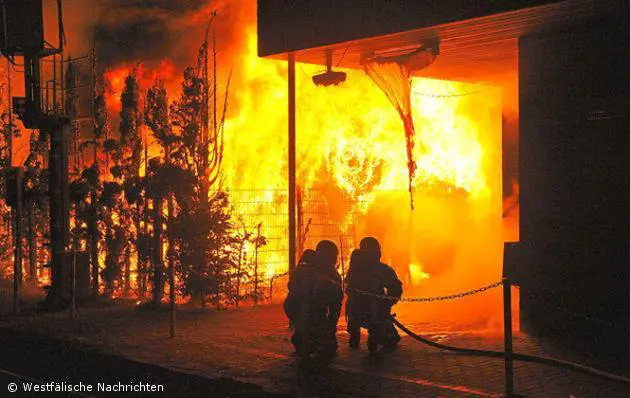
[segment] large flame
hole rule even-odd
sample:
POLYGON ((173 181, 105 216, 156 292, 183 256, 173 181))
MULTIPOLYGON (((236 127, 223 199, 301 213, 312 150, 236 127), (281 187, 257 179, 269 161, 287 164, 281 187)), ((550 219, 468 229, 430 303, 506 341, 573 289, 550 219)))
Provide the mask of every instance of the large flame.
MULTIPOLYGON (((324 88, 314 86, 310 78, 322 67, 298 63, 297 70, 297 181, 303 189, 315 188, 326 192, 339 191, 363 213, 367 213, 378 192, 404 190, 407 183, 406 159, 403 126, 396 112, 386 98, 361 70, 346 70, 349 79, 341 86, 324 88)), ((421 192, 463 193, 479 218, 498 210, 497 200, 500 196, 499 172, 500 146, 500 90, 487 86, 414 77, 412 96, 413 115, 416 121, 418 146, 415 155, 418 167, 413 187, 421 192)), ((259 58, 256 53, 257 39, 254 23, 245 27, 247 40, 232 59, 236 69, 229 98, 225 137, 224 186, 232 191, 255 190, 245 203, 236 202, 236 213, 254 214, 263 204, 275 203, 279 214, 285 212, 287 179, 287 62, 259 58)), ((166 81, 171 99, 178 95, 177 76, 171 63, 165 60, 153 70, 135 66, 142 90, 146 89, 157 76, 166 81)), ((108 105, 114 113, 120 110, 120 98, 125 78, 135 67, 126 65, 107 71, 105 76, 109 87, 108 105)), ((285 271, 287 261, 270 261, 269 275, 285 271)), ((349 206, 346 213, 356 210, 349 206)))
MULTIPOLYGON (((406 190, 407 180, 405 140, 402 122, 386 98, 361 70, 346 70, 349 79, 341 86, 324 88, 314 86, 310 76, 321 70, 320 66, 297 64, 297 181, 303 189, 316 188, 329 203, 341 199, 354 204, 334 203, 330 221, 347 221, 354 225, 358 220, 346 220, 348 214, 369 212, 371 205, 386 191, 406 190)), ((418 169, 414 184, 419 193, 462 195, 475 219, 486 219, 500 210, 501 99, 499 90, 493 87, 428 79, 415 78, 412 100, 419 144, 416 153, 418 169)), ((242 67, 232 96, 238 105, 227 124, 225 164, 226 186, 236 191, 245 189, 264 190, 237 208, 244 213, 256 213, 256 204, 270 203, 270 190, 284 190, 287 186, 287 86, 285 62, 258 58, 256 54, 256 36, 254 28, 249 26, 247 44, 241 53, 242 67)), ((270 273, 277 273, 286 269, 286 261, 270 261, 274 268, 270 273)), ((408 214, 401 202, 400 213, 408 214)), ((279 200, 277 206, 286 206, 286 202, 279 200)), ((423 213, 428 209, 420 207, 416 212, 423 213)), ((366 231, 378 236, 380 231, 366 231)))
MULTIPOLYGON (((494 86, 420 78, 413 78, 412 105, 416 128, 416 159, 418 168, 413 183, 416 194, 416 211, 409 210, 407 161, 404 130, 400 118, 385 96, 361 70, 344 69, 348 74, 347 81, 339 87, 317 88, 311 81, 312 75, 321 71, 323 67, 298 63, 296 69, 297 91, 297 183, 308 198, 303 201, 304 219, 299 232, 308 247, 324 237, 342 244, 346 260, 362 236, 377 236, 383 245, 384 260, 393 264, 406 285, 420 287, 425 294, 451 292, 484 284, 500 276, 502 250, 501 201, 501 136, 502 90, 494 86)), ((258 257, 267 278, 286 272, 288 262, 287 227, 287 62, 257 57, 255 11, 239 13, 239 35, 219 49, 221 78, 232 72, 225 135, 223 186, 230 191, 238 226, 254 230, 259 223, 268 243, 261 249, 258 257)), ((178 75, 167 60, 159 68, 142 70, 141 89, 146 89, 154 77, 159 76, 166 81, 171 100, 179 94, 178 75)), ((107 78, 115 93, 121 91, 124 78, 134 66, 124 65, 109 71, 107 78)), ((115 110, 120 107, 113 95, 108 105, 115 110)), ((245 255, 253 256, 254 248, 245 246, 245 255)), ((225 87, 219 83, 220 96, 225 87)))

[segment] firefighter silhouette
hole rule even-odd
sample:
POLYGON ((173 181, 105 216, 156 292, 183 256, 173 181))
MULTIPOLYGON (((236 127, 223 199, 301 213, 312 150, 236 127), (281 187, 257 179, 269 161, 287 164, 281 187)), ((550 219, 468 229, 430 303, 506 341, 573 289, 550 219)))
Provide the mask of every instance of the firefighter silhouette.
MULTIPOLYGON (((360 341, 360 330, 362 327, 367 329, 368 322, 370 318, 370 308, 368 302, 361 297, 354 289, 365 288, 370 283, 369 274, 366 269, 367 263, 365 256, 358 248, 351 253, 349 270, 346 276, 346 287, 347 299, 346 304, 347 330, 349 334, 349 345, 351 349, 355 349, 359 347, 360 341)), ((376 281, 374 280, 374 286, 376 281)))
POLYGON ((318 262, 317 255, 314 250, 308 249, 303 252, 302 256, 297 265, 295 270, 289 279, 288 286, 288 293, 283 303, 283 307, 289 321, 290 326, 294 331, 292 342, 298 352, 300 348, 301 335, 300 333, 303 328, 298 326, 302 326, 303 321, 300 316, 303 310, 311 311, 307 304, 310 302, 310 297, 307 296, 316 277, 318 262))
POLYGON ((338 250, 336 245, 330 241, 321 241, 317 246, 316 251, 309 250, 305 251, 289 282, 289 291, 284 303, 284 309, 294 329, 291 340, 298 355, 302 358, 309 358, 316 357, 324 359, 330 359, 335 355, 337 348, 336 329, 341 310, 343 295, 341 284, 341 278, 336 269, 338 250))
POLYGON ((368 349, 371 353, 375 353, 379 347, 393 347, 400 341, 400 337, 391 320, 391 307, 395 305, 402 295, 402 284, 392 267, 381 262, 381 250, 379 242, 374 237, 366 237, 360 243, 360 248, 352 253, 350 269, 347 280, 347 287, 348 301, 346 305, 348 320, 348 331, 350 335, 349 348, 358 348, 360 343, 360 327, 368 328, 368 349), (376 297, 365 293, 389 297, 389 299, 376 297))

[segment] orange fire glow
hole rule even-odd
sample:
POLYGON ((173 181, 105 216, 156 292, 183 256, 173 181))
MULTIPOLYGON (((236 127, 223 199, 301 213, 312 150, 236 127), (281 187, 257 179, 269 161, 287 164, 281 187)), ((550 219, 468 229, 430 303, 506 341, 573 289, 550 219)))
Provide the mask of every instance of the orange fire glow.
MULTIPOLYGON (((385 97, 361 70, 348 70, 348 81, 339 87, 323 88, 313 86, 310 77, 322 67, 298 64, 297 133, 298 184, 305 189, 314 188, 322 191, 324 197, 346 198, 358 202, 359 213, 370 217, 370 211, 385 204, 396 207, 407 229, 408 219, 419 228, 427 228, 427 214, 445 210, 454 201, 475 220, 500 220, 501 194, 500 176, 501 132, 501 90, 488 86, 415 78, 413 103, 419 141, 424 150, 417 150, 418 173, 414 183, 418 196, 427 200, 445 195, 446 201, 431 203, 439 209, 419 207, 415 213, 411 213, 401 194, 388 191, 405 191, 407 178, 404 136, 401 121, 385 97), (446 97, 453 94, 460 95, 470 92, 475 95, 446 97)), ((226 145, 225 164, 226 186, 232 189, 285 189, 287 179, 286 108, 287 94, 286 67, 284 62, 257 58, 256 53, 256 37, 254 27, 249 27, 248 40, 241 56, 245 61, 234 94, 239 107, 231 112, 226 128, 226 145)), ((345 215, 357 209, 337 202, 330 221, 343 221, 345 215)), ((452 224, 434 227, 454 241, 458 241, 452 224)), ((379 236, 381 232, 377 226, 367 226, 366 233, 379 236)), ((286 262, 270 261, 278 266, 272 273, 283 272, 286 262)), ((266 192, 260 192, 259 202, 265 202, 266 192)), ((391 220, 392 216, 384 212, 383 216, 391 220)), ((248 213, 254 209, 240 209, 248 213)), ((354 225, 361 220, 351 220, 354 225)))
MULTIPOLYGON (((351 236, 350 247, 344 247, 346 257, 363 235, 377 236, 383 245, 384 260, 395 266, 409 293, 420 292, 424 295, 449 293, 486 284, 500 278, 503 238, 501 169, 502 93, 500 88, 490 85, 414 78, 412 101, 418 143, 415 155, 418 167, 414 182, 416 209, 411 211, 409 203, 404 130, 398 115, 384 95, 361 70, 347 70, 348 80, 340 87, 315 87, 310 78, 323 67, 297 63, 297 182, 301 189, 314 191, 327 208, 326 223, 336 227, 336 235, 351 236)), ((225 130, 224 185, 232 194, 235 215, 250 214, 249 226, 262 222, 262 234, 271 239, 260 256, 267 278, 285 272, 288 264, 286 245, 286 215, 280 228, 263 220, 262 213, 286 214, 287 164, 287 62, 258 58, 255 13, 245 13, 248 17, 241 39, 229 43, 228 59, 221 60, 233 71, 225 130), (247 201, 238 199, 239 191, 250 191, 247 201)), ((178 69, 165 60, 157 70, 141 69, 141 86, 147 87, 157 75, 166 81, 171 99, 178 95, 178 69)), ((115 95, 107 101, 110 108, 120 110, 119 95, 130 67, 122 66, 108 72, 106 77, 115 95)), ((307 236, 308 246, 325 237, 338 242, 339 236, 307 236)), ((254 248, 246 247, 246 253, 252 254, 254 248)))
POLYGON ((121 108, 121 94, 124 88, 126 78, 135 70, 136 74, 141 90, 145 90, 158 78, 166 82, 173 82, 177 79, 176 67, 173 63, 167 60, 162 60, 157 68, 146 69, 141 62, 135 65, 120 65, 113 69, 107 70, 104 75, 104 79, 106 83, 106 103, 111 112, 120 112, 121 108))
MULTIPOLYGON (((404 131, 399 117, 384 95, 361 70, 347 70, 348 80, 340 87, 315 87, 310 78, 323 67, 297 63, 297 181, 301 188, 315 190, 328 207, 322 231, 336 230, 305 239, 311 248, 323 236, 339 243, 339 235, 351 235, 350 246, 356 247, 363 236, 374 235, 383 243, 384 260, 394 266, 405 285, 407 295, 437 295, 471 289, 500 278, 502 259, 501 115, 502 111, 501 89, 494 86, 415 78, 412 99, 418 144, 415 156, 419 167, 415 181, 416 211, 409 209, 404 131)), ((225 185, 236 193, 245 189, 260 190, 246 201, 235 203, 236 213, 263 214, 271 202, 278 213, 286 212, 287 164, 287 71, 285 62, 258 58, 256 54, 256 36, 254 24, 247 27, 247 40, 240 49, 241 70, 234 73, 234 90, 229 99, 234 103, 226 128, 225 185)), ((436 317, 468 314, 485 317, 490 324, 500 312, 500 299, 497 291, 445 311, 441 306, 426 310, 427 316, 436 317)), ((286 271, 287 251, 279 250, 265 254, 268 276, 286 271)), ((263 222, 263 234, 277 234, 276 249, 285 249, 286 228, 279 234, 263 222)), ((353 247, 344 247, 346 257, 353 247)))

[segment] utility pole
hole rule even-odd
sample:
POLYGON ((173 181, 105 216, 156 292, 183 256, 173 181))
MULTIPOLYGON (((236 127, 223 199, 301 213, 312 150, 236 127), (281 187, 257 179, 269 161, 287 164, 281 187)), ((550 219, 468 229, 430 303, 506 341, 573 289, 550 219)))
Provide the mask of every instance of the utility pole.
POLYGON ((67 278, 67 259, 66 251, 69 241, 69 208, 67 199, 68 177, 68 169, 67 127, 58 125, 50 129, 50 137, 51 141, 50 150, 49 175, 50 205, 50 228, 52 255, 52 283, 49 293, 49 298, 57 302, 63 300, 67 295, 67 288, 66 284, 67 278))
POLYGON ((291 52, 288 56, 288 175, 288 229, 289 227, 288 236, 289 255, 288 268, 291 275, 296 267, 296 170, 296 103, 295 80, 295 55, 291 52))

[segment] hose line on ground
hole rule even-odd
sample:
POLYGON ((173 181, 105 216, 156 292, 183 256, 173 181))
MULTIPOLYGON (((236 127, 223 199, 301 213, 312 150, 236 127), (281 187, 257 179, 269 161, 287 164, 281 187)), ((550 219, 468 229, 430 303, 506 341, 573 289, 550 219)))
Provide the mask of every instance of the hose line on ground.
MULTIPOLYGON (((617 382, 630 385, 630 378, 625 377, 603 371, 583 365, 561 360, 545 357, 515 353, 511 353, 511 359, 542 364, 571 369, 587 374, 596 376, 617 382)), ((486 350, 464 348, 451 346, 432 341, 418 335, 399 322, 395 317, 392 317, 393 322, 398 328, 411 337, 416 340, 432 347, 448 351, 461 353, 469 355, 478 356, 507 358, 508 354, 502 351, 486 350)))

